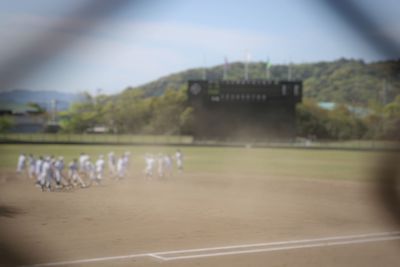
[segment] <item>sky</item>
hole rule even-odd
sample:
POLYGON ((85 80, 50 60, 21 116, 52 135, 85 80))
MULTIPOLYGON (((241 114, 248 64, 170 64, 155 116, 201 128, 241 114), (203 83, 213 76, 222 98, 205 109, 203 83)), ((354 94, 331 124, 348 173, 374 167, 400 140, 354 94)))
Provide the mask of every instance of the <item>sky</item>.
MULTIPOLYGON (((224 63, 224 57, 230 62, 244 61, 248 54, 252 63, 269 60, 273 64, 302 63, 335 60, 341 58, 361 59, 370 62, 397 56, 380 53, 356 27, 339 15, 323 0, 282 0, 278 1, 256 0, 239 1, 151 0, 117 0, 113 1, 95 0, 14 0, 0 2, 0 91, 20 88, 32 90, 53 90, 67 92, 90 92, 117 93, 130 86, 135 87, 168 75, 191 68, 210 67, 224 63)), ((379 33, 399 41, 400 31, 400 18, 396 13, 400 8, 400 1, 394 0, 377 1, 369 0, 352 0, 378 25, 379 33)), ((374 39, 376 31, 368 35, 374 39)))

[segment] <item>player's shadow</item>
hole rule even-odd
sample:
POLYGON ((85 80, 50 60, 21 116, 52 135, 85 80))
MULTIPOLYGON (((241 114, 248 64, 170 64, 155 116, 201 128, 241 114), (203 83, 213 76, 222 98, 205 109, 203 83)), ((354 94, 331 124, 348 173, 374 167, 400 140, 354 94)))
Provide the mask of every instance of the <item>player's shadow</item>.
POLYGON ((22 210, 11 206, 1 205, 0 206, 0 217, 5 217, 12 218, 18 215, 23 213, 23 211, 22 210))

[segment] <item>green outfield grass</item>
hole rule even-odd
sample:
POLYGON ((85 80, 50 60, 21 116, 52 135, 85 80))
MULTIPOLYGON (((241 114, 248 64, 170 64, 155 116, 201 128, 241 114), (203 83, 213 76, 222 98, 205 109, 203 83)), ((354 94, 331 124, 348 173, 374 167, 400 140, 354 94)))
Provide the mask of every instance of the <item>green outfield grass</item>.
POLYGON ((185 144, 192 143, 193 139, 191 136, 148 135, 127 135, 105 134, 60 134, 32 133, 27 134, 21 133, 10 133, 4 134, 0 134, 0 140, 28 141, 29 142, 75 142, 98 143, 102 143, 106 142, 111 143, 136 143, 159 144, 163 143, 165 144, 174 143, 185 144))
POLYGON ((98 144, 108 143, 117 144, 127 144, 160 145, 166 145, 170 144, 177 145, 188 145, 192 144, 201 145, 254 145, 266 147, 294 147, 327 148, 350 149, 388 149, 399 148, 398 143, 390 141, 360 140, 336 141, 319 141, 308 142, 299 139, 295 142, 259 141, 255 143, 249 142, 234 142, 227 141, 223 142, 214 140, 204 140, 200 141, 196 140, 191 136, 167 135, 127 135, 105 134, 63 134, 59 133, 55 134, 45 133, 2 133, 0 136, 0 141, 4 142, 17 141, 37 143, 75 143, 98 144))
MULTIPOLYGON (((200 147, 182 147, 185 158, 185 168, 188 172, 221 174, 242 175, 264 175, 290 177, 353 180, 370 180, 377 162, 379 162, 380 153, 351 151, 329 150, 280 149, 241 148, 200 147)), ((52 155, 57 156, 61 155, 65 157, 66 162, 78 157, 80 152, 88 153, 94 160, 100 154, 106 155, 113 150, 117 155, 129 150, 132 154, 133 168, 140 172, 144 166, 144 153, 167 153, 172 154, 176 151, 176 147, 148 146, 123 146, 69 145, 0 145, 0 170, 13 170, 16 166, 18 155, 22 152, 38 155, 52 155)))

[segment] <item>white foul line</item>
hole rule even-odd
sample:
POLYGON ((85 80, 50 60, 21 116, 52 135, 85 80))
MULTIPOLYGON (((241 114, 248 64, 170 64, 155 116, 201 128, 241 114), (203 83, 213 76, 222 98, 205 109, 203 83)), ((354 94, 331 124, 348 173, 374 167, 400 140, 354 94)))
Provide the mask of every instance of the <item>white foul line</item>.
POLYGON ((352 244, 356 244, 372 242, 387 241, 400 239, 400 231, 396 232, 392 232, 374 233, 358 235, 341 236, 322 238, 285 241, 264 243, 229 246, 194 249, 158 252, 135 254, 116 256, 66 261, 29 265, 29 267, 70 265, 77 264, 119 260, 143 257, 149 257, 164 261, 188 259, 232 255, 255 253, 266 252, 295 249, 332 246, 352 244))
POLYGON ((198 252, 214 250, 218 250, 235 249, 255 247, 266 246, 273 246, 293 244, 300 243, 306 243, 324 241, 351 239, 359 239, 364 238, 392 236, 400 235, 400 231, 395 232, 390 232, 374 233, 355 235, 339 236, 322 238, 297 240, 285 241, 271 242, 265 243, 247 244, 241 245, 225 246, 219 247, 203 248, 197 249, 179 250, 162 252, 158 252, 152 253, 157 255, 174 254, 184 253, 191 252, 198 252))
POLYGON ((151 253, 147 254, 148 256, 161 260, 165 261, 166 260, 168 259, 166 258, 158 255, 156 254, 151 253))
POLYGON ((87 259, 74 260, 70 261, 62 261, 58 262, 44 263, 29 265, 26 266, 28 267, 51 266, 71 265, 75 264, 88 263, 105 261, 109 261, 126 259, 142 257, 151 256, 151 255, 147 253, 142 253, 144 254, 136 254, 117 256, 103 257, 87 259))
POLYGON ((400 235, 395 237, 387 237, 371 238, 359 240, 337 241, 319 242, 319 243, 296 245, 288 245, 277 247, 262 248, 258 249, 244 250, 223 252, 219 252, 202 254, 187 255, 171 257, 163 257, 165 261, 174 260, 191 259, 200 258, 222 256, 234 255, 245 254, 256 253, 277 251, 286 250, 307 248, 318 247, 322 247, 342 245, 373 242, 383 241, 396 240, 400 239, 400 235))

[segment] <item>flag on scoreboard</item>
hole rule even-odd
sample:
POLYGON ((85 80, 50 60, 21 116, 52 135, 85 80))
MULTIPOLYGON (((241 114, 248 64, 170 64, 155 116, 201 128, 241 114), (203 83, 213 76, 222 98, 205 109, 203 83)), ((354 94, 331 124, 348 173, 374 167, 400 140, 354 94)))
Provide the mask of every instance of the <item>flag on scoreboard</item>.
POLYGON ((270 78, 270 69, 272 64, 271 63, 269 59, 267 59, 265 63, 265 71, 266 79, 269 80, 270 78))

